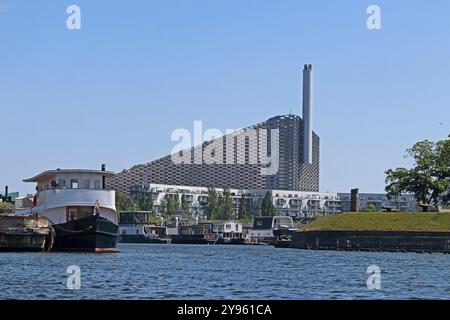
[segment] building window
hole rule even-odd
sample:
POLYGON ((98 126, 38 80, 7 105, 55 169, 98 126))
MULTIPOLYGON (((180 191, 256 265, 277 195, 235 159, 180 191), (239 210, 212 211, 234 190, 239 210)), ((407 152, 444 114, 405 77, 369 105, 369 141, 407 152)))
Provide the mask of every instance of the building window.
POLYGON ((83 180, 83 189, 90 189, 90 180, 83 180))
POLYGON ((94 189, 101 189, 101 181, 99 180, 95 180, 94 183, 94 189))
POLYGON ((66 180, 62 179, 59 179, 58 182, 58 187, 63 189, 66 188, 66 180))
POLYGON ((79 188, 79 184, 77 179, 71 179, 70 182, 70 188, 73 189, 77 189, 79 188))

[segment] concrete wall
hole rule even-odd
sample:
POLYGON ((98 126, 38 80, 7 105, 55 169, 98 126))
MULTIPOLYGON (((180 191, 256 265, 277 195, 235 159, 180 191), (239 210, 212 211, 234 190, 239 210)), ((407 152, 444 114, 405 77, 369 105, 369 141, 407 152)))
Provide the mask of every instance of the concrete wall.
POLYGON ((298 232, 294 237, 292 241, 291 247, 301 249, 324 250, 377 251, 402 251, 425 252, 450 252, 450 232, 405 232, 383 231, 312 231, 308 232, 298 232))

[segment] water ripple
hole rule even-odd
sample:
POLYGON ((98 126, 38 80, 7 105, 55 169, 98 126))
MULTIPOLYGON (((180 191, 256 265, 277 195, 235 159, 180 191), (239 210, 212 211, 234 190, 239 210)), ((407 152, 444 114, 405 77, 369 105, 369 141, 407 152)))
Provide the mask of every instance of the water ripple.
POLYGON ((121 253, 113 254, 66 253, 0 253, 0 299, 171 299, 441 299, 450 298, 450 282, 447 272, 449 263, 448 256, 440 254, 423 255, 408 253, 390 253, 311 251, 288 249, 278 249, 267 246, 256 247, 252 246, 156 245, 120 244, 121 253), (368 265, 378 265, 381 269, 381 290, 368 290, 366 285, 368 265), (81 269, 81 290, 68 290, 67 285, 68 275, 65 270, 71 265, 78 265, 81 269))

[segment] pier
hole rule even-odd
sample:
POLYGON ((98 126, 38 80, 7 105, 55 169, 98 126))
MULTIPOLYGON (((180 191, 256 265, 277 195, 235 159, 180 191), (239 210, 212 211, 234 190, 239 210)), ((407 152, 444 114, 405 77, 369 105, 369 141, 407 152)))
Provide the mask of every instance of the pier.
POLYGON ((32 215, 28 215, 0 214, 0 251, 42 251, 49 250, 52 248, 54 236, 54 230, 49 224, 47 217, 39 217, 32 215))

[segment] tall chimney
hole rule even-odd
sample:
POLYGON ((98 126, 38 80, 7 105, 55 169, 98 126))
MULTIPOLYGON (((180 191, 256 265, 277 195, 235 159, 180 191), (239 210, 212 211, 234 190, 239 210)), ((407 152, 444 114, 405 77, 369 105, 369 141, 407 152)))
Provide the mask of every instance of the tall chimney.
POLYGON ((9 202, 8 197, 8 186, 5 186, 5 192, 4 199, 5 197, 5 202, 9 202))
POLYGON ((305 64, 303 72, 303 134, 303 162, 306 164, 312 164, 312 92, 313 84, 312 69, 312 65, 310 64, 307 65, 305 64))

